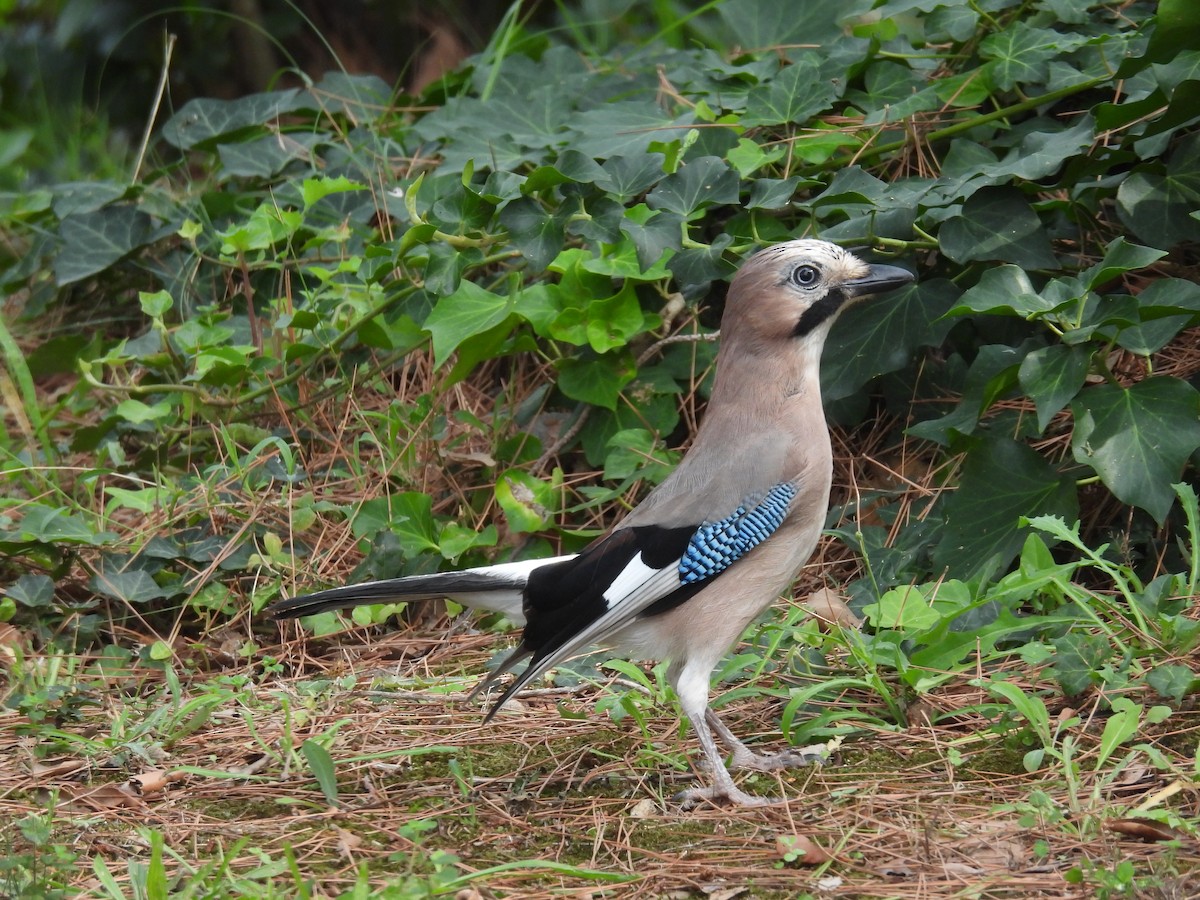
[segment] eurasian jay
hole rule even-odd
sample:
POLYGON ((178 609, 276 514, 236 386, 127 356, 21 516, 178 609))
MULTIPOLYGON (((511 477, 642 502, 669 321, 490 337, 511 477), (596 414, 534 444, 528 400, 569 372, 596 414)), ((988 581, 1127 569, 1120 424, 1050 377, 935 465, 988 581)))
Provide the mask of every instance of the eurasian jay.
POLYGON ((266 612, 277 620, 367 604, 447 597, 467 607, 500 612, 524 627, 519 645, 480 686, 485 689, 527 657, 529 661, 491 708, 487 719, 533 679, 594 643, 633 659, 669 660, 668 678, 706 756, 713 777, 710 787, 688 789, 676 798, 688 807, 702 801, 750 806, 772 802, 743 792, 733 781, 715 738, 730 750, 732 767, 767 771, 811 761, 811 755, 788 750, 768 755, 756 753, 735 737, 708 705, 712 670, 758 615, 786 590, 814 550, 826 515, 832 475, 832 453, 819 390, 819 364, 823 346, 837 314, 855 299, 908 285, 914 276, 899 267, 867 264, 832 243, 805 239, 775 245, 752 255, 732 280, 722 320, 714 386, 704 419, 692 446, 675 470, 611 531, 575 555, 398 578, 336 588, 276 602, 266 612))

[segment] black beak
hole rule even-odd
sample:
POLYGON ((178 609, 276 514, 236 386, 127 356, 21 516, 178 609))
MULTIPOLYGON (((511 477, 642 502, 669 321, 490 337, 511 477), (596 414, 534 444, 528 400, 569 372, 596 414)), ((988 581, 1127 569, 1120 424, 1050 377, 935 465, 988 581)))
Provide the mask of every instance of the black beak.
POLYGON ((915 281, 915 276, 906 270, 894 266, 884 265, 871 265, 867 273, 864 277, 843 283, 843 288, 850 298, 855 298, 887 292, 907 285, 915 281))

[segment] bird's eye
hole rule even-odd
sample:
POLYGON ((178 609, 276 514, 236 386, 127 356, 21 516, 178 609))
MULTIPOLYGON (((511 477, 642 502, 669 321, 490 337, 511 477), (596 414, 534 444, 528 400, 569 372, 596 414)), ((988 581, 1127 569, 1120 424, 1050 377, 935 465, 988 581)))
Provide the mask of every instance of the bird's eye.
POLYGON ((800 265, 792 272, 792 281, 800 287, 809 288, 816 284, 819 279, 819 272, 813 265, 800 265))

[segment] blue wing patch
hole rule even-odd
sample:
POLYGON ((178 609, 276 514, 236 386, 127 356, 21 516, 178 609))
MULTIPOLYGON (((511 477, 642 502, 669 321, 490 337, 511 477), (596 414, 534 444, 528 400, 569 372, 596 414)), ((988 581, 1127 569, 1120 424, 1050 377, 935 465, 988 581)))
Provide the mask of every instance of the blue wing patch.
POLYGON ((678 570, 681 584, 688 584, 709 578, 721 572, 768 537, 780 526, 797 491, 795 484, 786 482, 775 485, 757 502, 749 498, 732 513, 719 521, 704 524, 693 535, 679 563, 678 570))

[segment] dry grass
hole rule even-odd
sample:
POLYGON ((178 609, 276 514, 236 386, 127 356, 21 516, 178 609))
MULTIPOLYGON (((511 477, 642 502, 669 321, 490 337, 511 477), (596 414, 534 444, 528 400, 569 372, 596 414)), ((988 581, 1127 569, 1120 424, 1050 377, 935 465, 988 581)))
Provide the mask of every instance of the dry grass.
MULTIPOLYGON (((828 766, 755 779, 749 789, 789 801, 766 809, 679 811, 668 799, 696 777, 676 764, 690 743, 670 709, 656 709, 644 735, 629 717, 616 723, 593 712, 597 688, 538 691, 485 727, 478 706, 462 701, 462 680, 438 681, 437 670, 477 670, 495 648, 495 638, 459 631, 445 638, 409 629, 359 643, 356 636, 313 655, 301 640, 268 651, 296 662, 306 673, 225 689, 217 676, 195 679, 184 696, 221 696, 203 728, 159 748, 143 734, 143 758, 118 737, 167 700, 155 683, 112 681, 74 723, 64 723, 54 742, 83 749, 43 758, 13 713, 0 720, 0 754, 12 764, 0 768, 0 821, 13 822, 56 797, 55 833, 83 857, 99 855, 120 873, 120 860, 147 854, 138 825, 159 830, 168 847, 196 865, 248 837, 229 867, 244 874, 291 849, 316 896, 335 896, 352 886, 363 863, 376 881, 428 870, 431 851, 446 850, 460 858, 453 870, 463 875, 510 862, 515 868, 480 878, 475 896, 736 896, 791 896, 810 891, 826 896, 950 897, 1085 897, 1092 888, 1072 889, 1063 876, 1074 866, 1110 868, 1122 859, 1159 875, 1160 897, 1200 897, 1187 873, 1200 870, 1200 848, 1188 838, 1179 846, 1143 842, 1105 822, 1119 809, 1172 807, 1184 818, 1200 816, 1200 799, 1190 783, 1168 797, 1171 778, 1145 765, 1132 766, 1096 795, 1083 775, 1084 809, 1057 821, 1045 815, 1070 803, 1062 771, 1029 773, 976 709, 981 693, 963 677, 928 698, 940 724, 860 734, 828 766), (302 740, 332 735, 339 803, 331 809, 295 748, 302 740), (521 863, 550 859, 573 867, 629 877, 628 885, 602 885, 579 872, 538 870, 521 863), (797 840, 823 857, 816 866, 787 856, 797 840), (436 824, 424 837, 411 830, 421 818, 436 824), (332 680, 314 693, 313 676, 332 680)), ((723 709, 739 734, 778 741, 776 702, 762 697, 723 709)), ((1200 713, 1184 710, 1150 744, 1183 764, 1200 731, 1200 713)), ((1083 715, 1081 769, 1086 772, 1099 730, 1083 715)), ((72 883, 82 892, 98 889, 93 874, 81 867, 72 883)), ((868 697, 844 696, 846 707, 871 703, 868 697)))

